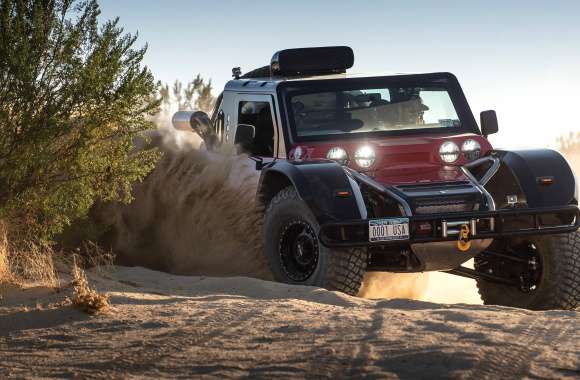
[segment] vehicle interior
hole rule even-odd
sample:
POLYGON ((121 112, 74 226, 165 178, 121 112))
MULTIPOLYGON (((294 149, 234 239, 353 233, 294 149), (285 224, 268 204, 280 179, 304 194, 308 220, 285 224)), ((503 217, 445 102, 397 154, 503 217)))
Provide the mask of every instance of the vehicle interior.
POLYGON ((274 127, 270 104, 269 102, 242 101, 239 105, 238 124, 245 124, 254 126, 255 132, 253 142, 246 148, 248 153, 252 155, 264 157, 274 157, 274 127))
POLYGON ((443 89, 403 88, 385 88, 311 93, 295 95, 291 101, 295 125, 298 135, 306 136, 324 134, 335 134, 408 129, 450 127, 458 127, 460 122, 448 93, 443 89))

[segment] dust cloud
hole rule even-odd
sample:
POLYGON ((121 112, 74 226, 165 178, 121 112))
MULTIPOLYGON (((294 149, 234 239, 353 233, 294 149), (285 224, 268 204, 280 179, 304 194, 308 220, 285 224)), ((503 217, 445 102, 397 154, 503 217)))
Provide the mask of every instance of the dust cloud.
POLYGON ((198 149, 201 141, 197 134, 166 128, 151 132, 135 144, 138 149, 157 147, 165 154, 154 170, 144 181, 133 188, 133 202, 128 205, 106 205, 100 215, 112 227, 107 240, 117 255, 120 263, 126 265, 140 265, 177 274, 186 274, 216 276, 246 276, 269 279, 270 275, 262 254, 260 236, 262 215, 255 202, 255 191, 258 178, 255 170, 249 164, 249 160, 243 159, 230 152, 210 152, 198 149))
POLYGON ((366 272, 363 283, 358 295, 360 297, 374 299, 382 299, 405 298, 419 300, 423 299, 426 293, 429 281, 429 274, 425 273, 397 273, 375 272, 366 272))
POLYGON ((572 167, 575 172, 577 176, 580 176, 580 150, 575 150, 573 151, 567 152, 565 155, 568 161, 572 167))

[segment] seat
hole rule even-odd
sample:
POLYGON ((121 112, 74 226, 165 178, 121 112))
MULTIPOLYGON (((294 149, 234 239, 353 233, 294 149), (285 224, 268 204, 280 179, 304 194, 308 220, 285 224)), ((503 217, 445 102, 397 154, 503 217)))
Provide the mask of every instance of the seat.
POLYGON ((260 111, 256 120, 256 133, 253 145, 252 153, 259 156, 268 157, 273 157, 274 153, 274 127, 269 105, 260 110, 260 111))

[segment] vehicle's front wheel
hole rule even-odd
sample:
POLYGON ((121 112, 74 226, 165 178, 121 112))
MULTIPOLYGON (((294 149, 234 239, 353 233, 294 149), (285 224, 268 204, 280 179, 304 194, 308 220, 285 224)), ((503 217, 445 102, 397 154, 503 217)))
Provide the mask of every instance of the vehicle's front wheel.
POLYGON ((558 309, 571 310, 580 306, 580 231, 568 234, 552 235, 506 241, 496 241, 489 247, 488 251, 475 258, 475 270, 509 278, 520 283, 519 287, 503 285, 483 280, 478 280, 477 285, 484 304, 490 304, 519 307, 535 310, 558 309))
POLYGON ((294 187, 290 186, 280 191, 270 202, 265 213, 263 236, 265 244, 265 253, 275 280, 286 283, 318 286, 331 290, 336 290, 352 295, 356 295, 362 283, 367 263, 367 254, 366 249, 359 248, 347 249, 330 249, 322 245, 318 239, 319 226, 316 219, 305 202, 298 195, 294 187))

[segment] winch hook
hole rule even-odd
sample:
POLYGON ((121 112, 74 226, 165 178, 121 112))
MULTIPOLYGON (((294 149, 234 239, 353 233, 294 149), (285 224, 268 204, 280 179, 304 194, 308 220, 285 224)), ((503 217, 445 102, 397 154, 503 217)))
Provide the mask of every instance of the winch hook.
POLYGON ((464 223, 461 227, 457 244, 457 248, 461 251, 464 252, 468 251, 471 247, 471 243, 469 240, 470 229, 468 225, 464 223))

